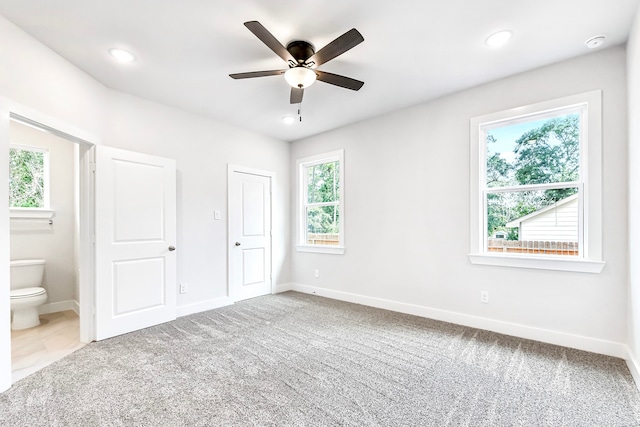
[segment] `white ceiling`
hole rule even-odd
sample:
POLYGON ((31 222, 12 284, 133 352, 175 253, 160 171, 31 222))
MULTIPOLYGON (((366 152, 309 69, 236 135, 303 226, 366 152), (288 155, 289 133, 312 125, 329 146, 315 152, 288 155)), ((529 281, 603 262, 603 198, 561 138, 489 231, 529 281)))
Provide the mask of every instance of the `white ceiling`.
POLYGON ((583 44, 590 37, 602 34, 607 36, 603 49, 626 41, 639 0, 409 0, 387 1, 355 0, 337 2, 306 0, 0 0, 0 13, 18 26, 108 87, 226 122, 286 141, 298 139, 425 101, 486 82, 590 52, 583 44), (303 122, 291 125, 282 124, 281 116, 296 114, 297 105, 289 105, 289 87, 282 76, 237 80, 230 79, 229 73, 288 68, 286 64, 253 35, 242 23, 257 19, 285 46, 290 40, 308 40, 319 49, 354 26, 364 37, 364 42, 318 69, 365 81, 365 86, 357 92, 318 82, 306 90, 302 106, 303 122), (499 50, 489 48, 483 43, 487 36, 500 29, 513 29, 514 37, 506 47, 499 50), (133 51, 139 60, 127 65, 118 64, 106 52, 113 46, 133 51))

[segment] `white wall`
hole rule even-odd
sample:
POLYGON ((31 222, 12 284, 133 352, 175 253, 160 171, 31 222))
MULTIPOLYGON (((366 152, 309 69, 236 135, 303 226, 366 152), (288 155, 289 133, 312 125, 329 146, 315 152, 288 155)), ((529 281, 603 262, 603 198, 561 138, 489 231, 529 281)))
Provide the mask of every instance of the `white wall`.
POLYGON ((636 15, 634 25, 627 44, 628 109, 629 121, 628 159, 629 179, 629 296, 628 343, 632 360, 629 364, 638 384, 640 384, 640 367, 638 363, 640 355, 640 171, 638 167, 640 163, 640 8, 636 15))
POLYGON ((292 288, 377 305, 538 339, 619 355, 623 353, 626 336, 627 224, 626 203, 626 118, 625 51, 623 47, 615 47, 464 91, 430 102, 292 143, 292 180, 295 175, 295 159, 341 148, 345 149, 345 230, 346 253, 342 255, 292 253, 292 281, 300 285, 292 288), (597 89, 603 90, 604 256, 607 264, 601 274, 558 272, 471 265, 467 257, 469 250, 469 121, 472 117, 597 89), (489 290, 490 304, 480 304, 480 290, 489 290), (320 278, 314 279, 314 269, 320 269, 320 278))
MULTIPOLYGON (((178 280, 189 284, 189 293, 178 297, 180 314, 209 307, 227 295, 227 260, 226 239, 227 185, 226 181, 227 163, 274 171, 276 175, 273 203, 274 240, 273 245, 274 283, 289 282, 289 144, 242 130, 217 121, 194 115, 116 92, 106 88, 0 16, 0 37, 3 41, 0 54, 0 104, 18 103, 100 140, 105 145, 177 159, 178 172, 178 280), (213 209, 223 212, 223 220, 213 221, 213 209)), ((10 353, 8 264, 9 256, 9 218, 0 216, 0 294, 0 392, 10 387, 10 353)), ((0 115, 0 148, 8 144, 8 115, 0 115)), ((6 187, 0 185, 0 210, 8 211, 6 187)), ((0 150, 0 162, 9 162, 6 148, 0 150)), ((0 181, 8 179, 7 168, 0 168, 0 181)))
POLYGON ((74 224, 75 220, 74 203, 74 143, 56 136, 13 121, 10 126, 10 138, 12 143, 48 149, 50 162, 50 204, 55 213, 52 226, 42 220, 35 221, 15 219, 11 221, 11 234, 10 243, 11 259, 41 258, 46 260, 44 284, 48 297, 47 304, 65 301, 72 301, 77 299, 75 287, 76 276, 75 269, 74 239, 75 235, 74 224))

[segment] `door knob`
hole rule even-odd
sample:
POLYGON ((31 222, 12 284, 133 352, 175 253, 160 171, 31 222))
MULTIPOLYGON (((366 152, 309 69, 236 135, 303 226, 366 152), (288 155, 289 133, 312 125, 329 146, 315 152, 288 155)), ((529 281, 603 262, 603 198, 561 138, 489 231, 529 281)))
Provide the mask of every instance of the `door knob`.
POLYGON ((176 250, 175 246, 169 246, 168 249, 170 251, 174 251, 176 250))
POLYGON ((239 246, 242 244, 239 242, 235 242, 235 246, 239 246))

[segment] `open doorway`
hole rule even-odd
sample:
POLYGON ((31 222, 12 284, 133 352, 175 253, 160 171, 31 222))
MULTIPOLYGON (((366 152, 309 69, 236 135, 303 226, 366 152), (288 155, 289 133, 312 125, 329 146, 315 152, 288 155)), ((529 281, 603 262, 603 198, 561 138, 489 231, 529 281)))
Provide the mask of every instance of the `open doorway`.
POLYGON ((82 282, 89 279, 87 272, 91 271, 92 249, 89 243, 91 225, 92 187, 91 164, 92 144, 57 129, 12 113, 9 128, 10 200, 9 219, 10 249, 11 345, 12 383, 73 352, 92 340, 92 313, 85 308, 94 305, 87 291, 93 284, 82 282), (31 317, 23 313, 33 309, 31 317))

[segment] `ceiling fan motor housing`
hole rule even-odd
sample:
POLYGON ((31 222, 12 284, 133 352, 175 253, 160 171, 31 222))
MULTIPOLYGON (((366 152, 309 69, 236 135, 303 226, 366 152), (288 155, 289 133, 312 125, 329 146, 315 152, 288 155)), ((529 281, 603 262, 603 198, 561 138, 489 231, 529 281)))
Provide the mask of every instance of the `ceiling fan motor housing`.
POLYGON ((296 40, 289 43, 286 48, 289 53, 295 58, 298 63, 292 66, 297 66, 301 64, 304 64, 306 60, 315 54, 315 48, 310 42, 296 40))

